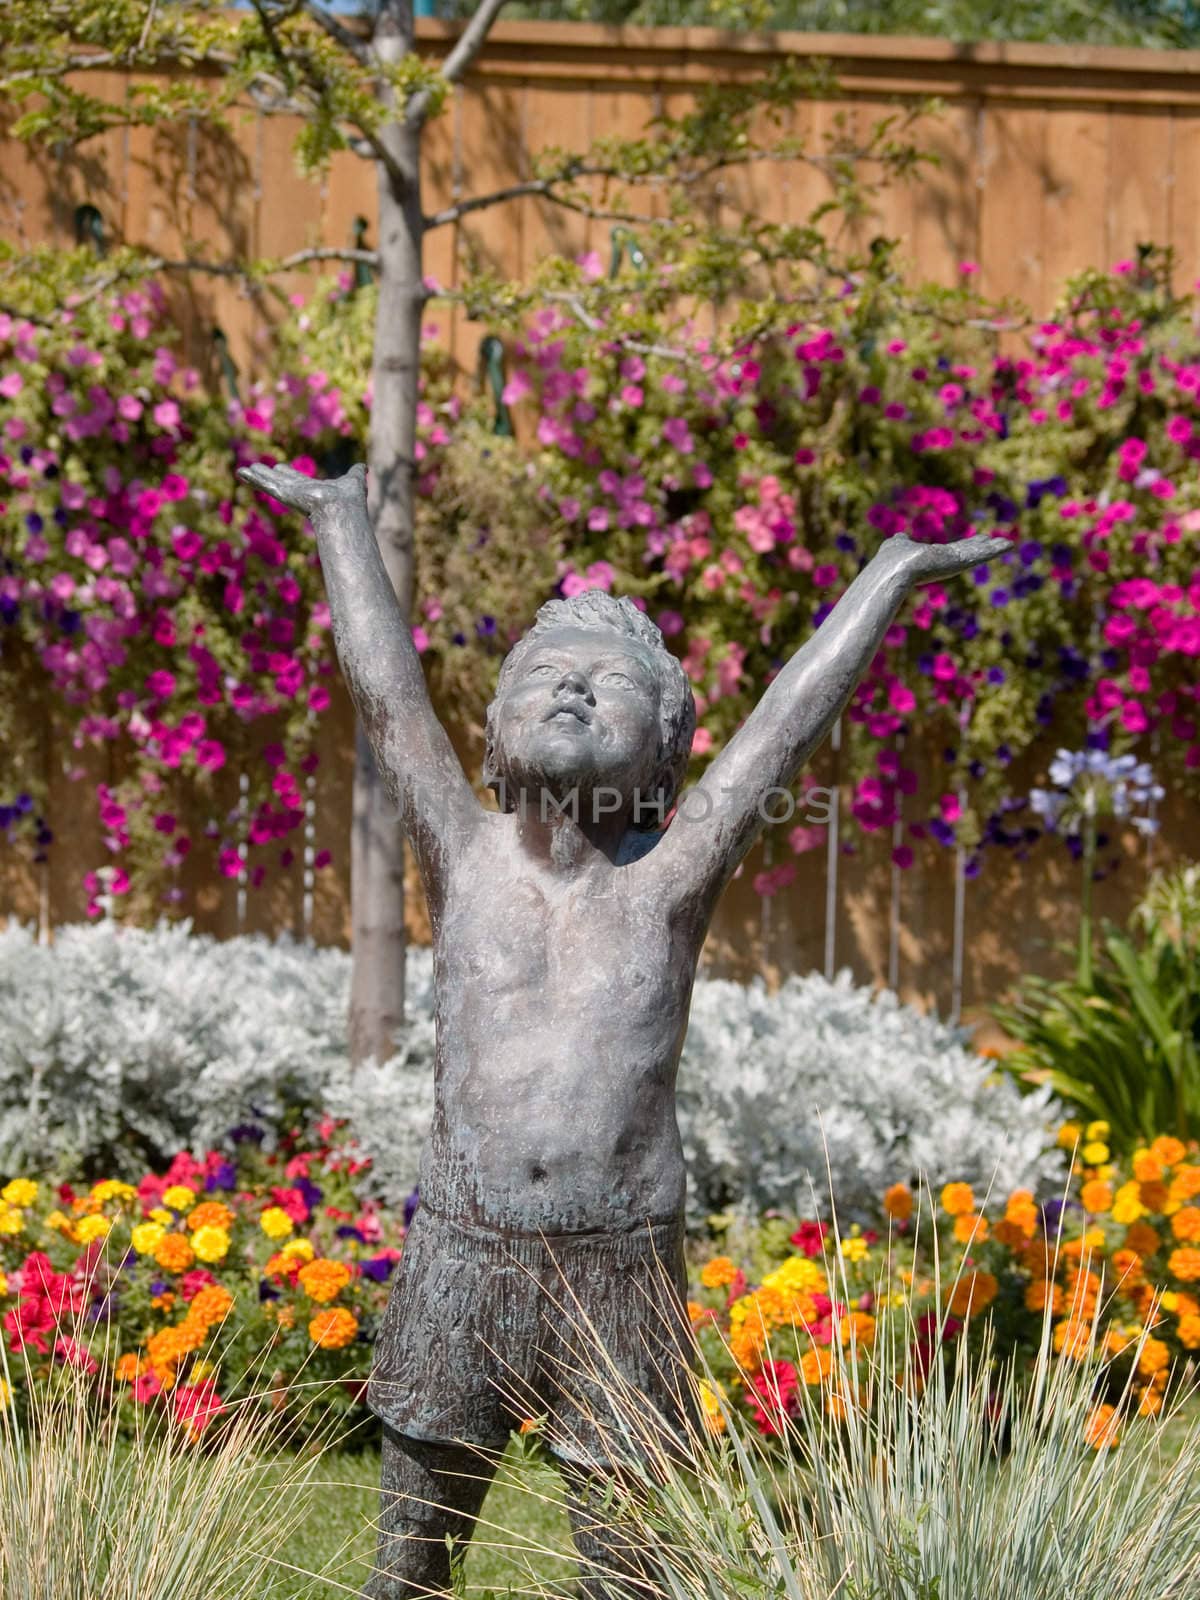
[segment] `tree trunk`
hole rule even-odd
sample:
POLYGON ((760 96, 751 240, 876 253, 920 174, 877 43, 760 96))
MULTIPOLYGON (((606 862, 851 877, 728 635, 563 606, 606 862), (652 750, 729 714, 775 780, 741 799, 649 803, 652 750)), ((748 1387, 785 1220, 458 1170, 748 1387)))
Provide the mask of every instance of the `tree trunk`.
MULTIPOLYGON (((377 540, 406 621, 411 616, 414 576, 414 456, 424 295, 422 262, 423 230, 420 184, 421 127, 396 120, 381 133, 397 172, 379 167, 379 284, 372 373, 373 391, 368 448, 369 502, 377 540)), ((387 796, 361 728, 357 735, 351 855, 352 967, 349 1035, 351 1061, 385 1060, 394 1053, 394 1035, 404 1018, 404 841, 397 814, 387 796)), ((384 59, 396 59, 407 50, 411 11, 386 30, 382 17, 375 47, 384 59)))

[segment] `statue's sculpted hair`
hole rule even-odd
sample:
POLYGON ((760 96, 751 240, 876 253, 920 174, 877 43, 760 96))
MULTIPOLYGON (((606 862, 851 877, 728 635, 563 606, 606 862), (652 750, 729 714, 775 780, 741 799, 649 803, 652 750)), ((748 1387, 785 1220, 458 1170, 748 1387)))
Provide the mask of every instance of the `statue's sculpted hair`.
POLYGON ((518 668, 523 657, 551 632, 567 627, 617 634, 645 646, 657 673, 660 701, 660 731, 658 757, 667 773, 664 813, 673 805, 686 772, 696 723, 696 709, 690 683, 679 661, 668 651, 659 628, 626 597, 615 598, 602 589, 588 589, 570 598, 548 600, 539 609, 531 626, 505 657, 501 665, 495 697, 487 709, 483 775, 486 785, 498 790, 500 778, 496 747, 495 708, 502 698, 508 677, 518 668))

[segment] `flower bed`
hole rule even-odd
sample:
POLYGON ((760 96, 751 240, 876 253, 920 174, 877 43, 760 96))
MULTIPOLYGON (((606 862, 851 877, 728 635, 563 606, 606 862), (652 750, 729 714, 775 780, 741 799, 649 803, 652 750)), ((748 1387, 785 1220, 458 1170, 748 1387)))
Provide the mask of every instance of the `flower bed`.
MULTIPOLYGON (((1173 1137, 1160 1137, 1120 1165, 1109 1160, 1106 1123, 1066 1125, 1059 1138, 1066 1149, 1081 1141, 1069 1186, 1058 1196, 1039 1200, 1027 1189, 982 1202, 968 1183, 951 1182, 924 1205, 905 1182, 886 1190, 877 1226, 839 1234, 826 1223, 770 1217, 726 1252, 707 1251, 695 1266, 690 1313, 706 1358, 721 1386, 748 1408, 763 1434, 780 1433, 781 1412, 796 1413, 806 1391, 836 1414, 847 1403, 845 1363, 833 1360, 835 1343, 850 1348, 850 1365, 865 1369, 883 1319, 899 1319, 898 1349, 919 1386, 956 1340, 990 1337, 999 1356, 1031 1357, 1050 1318, 1053 1347, 1062 1359, 1095 1364, 1097 1404, 1089 1424, 1088 1443, 1114 1444, 1127 1414, 1158 1415, 1168 1387, 1200 1345, 1200 1154, 1173 1137)), ((713 1400, 709 1416, 720 1426, 720 1408, 713 1400)))
MULTIPOLYGON (((1068 1185, 1056 1195, 1037 1197, 1027 1188, 984 1199, 967 1182, 947 1182, 929 1207, 902 1181, 885 1191, 876 1224, 849 1228, 769 1214, 753 1226, 736 1222, 694 1251, 690 1313, 713 1376, 769 1436, 808 1393, 835 1412, 846 1403, 844 1366, 832 1357, 837 1344, 864 1364, 885 1322, 919 1380, 961 1339, 981 1341, 985 1323, 999 1353, 1025 1360, 1037 1347, 1046 1317, 1060 1358, 1096 1365, 1096 1443, 1115 1439, 1123 1412, 1156 1415, 1175 1373, 1200 1342, 1200 1151, 1164 1136, 1120 1165, 1109 1160, 1105 1124, 1063 1128, 1060 1143, 1080 1147, 1068 1185)), ((275 1154, 244 1138, 228 1153, 176 1157, 167 1171, 132 1184, 109 1178, 83 1189, 18 1175, 0 1189, 0 1311, 12 1385, 45 1382, 64 1364, 84 1368, 101 1385, 116 1385, 130 1408, 153 1408, 198 1436, 231 1400, 256 1392, 292 1422, 360 1412, 372 1345, 411 1209, 389 1214, 360 1196, 368 1164, 328 1121, 311 1143, 289 1135, 275 1154)), ((715 1426, 721 1409, 709 1392, 715 1426)))
POLYGON ((87 1189, 17 1177, 0 1189, 0 1301, 9 1360, 10 1379, 17 1387, 51 1378, 56 1365, 70 1364, 120 1387, 130 1406, 155 1408, 197 1435, 234 1399, 256 1392, 307 1432, 330 1413, 357 1409, 369 1363, 370 1343, 403 1238, 403 1224, 356 1197, 353 1184, 364 1163, 351 1151, 326 1142, 334 1128, 326 1123, 321 1141, 303 1149, 293 1137, 275 1154, 263 1156, 253 1142, 242 1141, 232 1156, 213 1151, 200 1160, 181 1153, 163 1175, 147 1175, 136 1185, 108 1178, 87 1189))

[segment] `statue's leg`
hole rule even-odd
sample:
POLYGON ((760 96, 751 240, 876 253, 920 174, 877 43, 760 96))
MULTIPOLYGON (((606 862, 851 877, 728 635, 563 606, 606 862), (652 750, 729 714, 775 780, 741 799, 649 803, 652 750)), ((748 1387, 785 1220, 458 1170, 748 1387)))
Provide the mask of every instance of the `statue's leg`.
POLYGON ((584 1600, 638 1600, 661 1591, 648 1545, 636 1530, 613 1523, 611 1506, 603 1505, 607 1480, 600 1472, 589 1472, 560 1460, 559 1465, 567 1490, 567 1507, 575 1546, 579 1559, 578 1591, 584 1600))
POLYGON ((445 1540, 453 1538, 456 1562, 465 1552, 494 1470, 485 1457, 469 1447, 420 1441, 385 1426, 383 1448, 376 1567, 364 1592, 364 1600, 408 1600, 450 1591, 452 1557, 445 1540))

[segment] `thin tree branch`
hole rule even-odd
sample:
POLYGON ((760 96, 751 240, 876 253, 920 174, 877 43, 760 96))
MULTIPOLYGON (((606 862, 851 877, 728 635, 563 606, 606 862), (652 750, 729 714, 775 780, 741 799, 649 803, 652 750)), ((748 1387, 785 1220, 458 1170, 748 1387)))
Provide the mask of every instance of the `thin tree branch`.
POLYGON ((459 82, 478 55, 506 0, 482 0, 442 66, 442 75, 447 82, 453 84, 459 82))
POLYGON ((313 0, 305 0, 305 11, 328 36, 351 55, 360 66, 368 69, 372 64, 369 49, 364 40, 358 38, 341 24, 338 19, 313 0))

